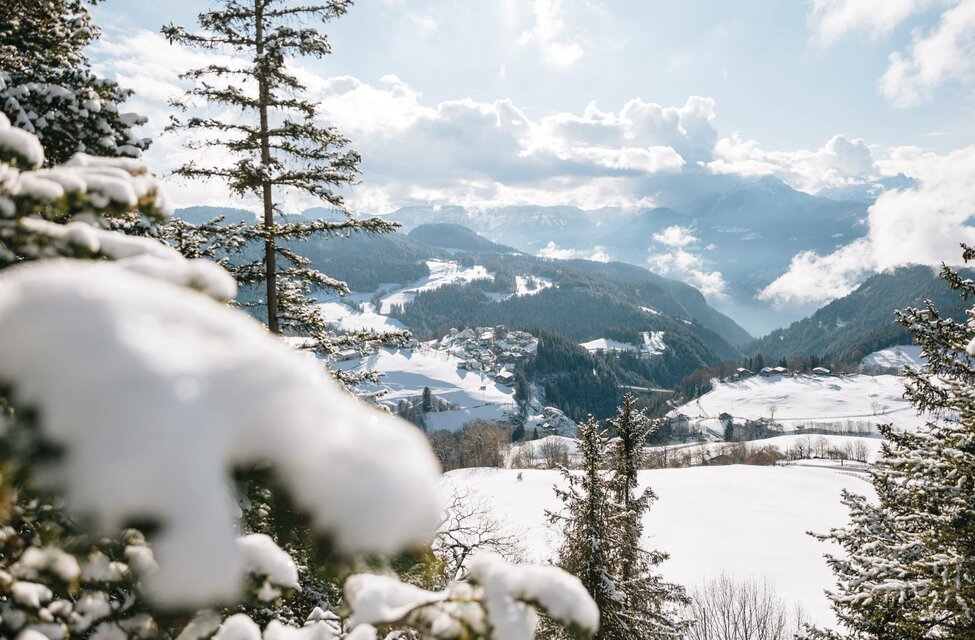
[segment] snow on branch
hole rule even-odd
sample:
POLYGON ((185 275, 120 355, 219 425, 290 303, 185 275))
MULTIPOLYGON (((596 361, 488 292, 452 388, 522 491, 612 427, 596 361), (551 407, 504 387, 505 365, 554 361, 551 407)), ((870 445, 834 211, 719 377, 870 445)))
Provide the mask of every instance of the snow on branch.
POLYGON ((471 562, 468 582, 454 582, 443 591, 435 592, 402 583, 393 577, 367 574, 352 576, 345 583, 345 597, 352 614, 349 621, 351 626, 404 624, 421 629, 431 638, 489 637, 493 640, 531 640, 535 634, 536 608, 542 609, 552 618, 572 629, 594 634, 599 625, 599 611, 579 579, 553 566, 520 566, 509 564, 497 555, 484 553, 471 562))
POLYGON ((132 272, 112 262, 49 260, 11 267, 0 278, 0 377, 17 406, 35 409, 40 436, 66 452, 60 461, 39 469, 39 480, 64 492, 68 508, 110 534, 136 519, 160 524, 151 542, 158 568, 145 578, 148 593, 162 606, 186 608, 239 596, 244 572, 254 569, 254 555, 236 543, 237 507, 232 496, 230 472, 238 466, 270 463, 297 505, 310 514, 313 527, 330 536, 339 551, 386 553, 430 539, 441 515, 436 498, 437 464, 422 434, 391 416, 364 406, 341 390, 316 364, 287 348, 250 317, 195 292, 132 272))
POLYGON ((137 210, 146 215, 160 219, 168 216, 172 210, 165 198, 158 179, 152 175, 141 160, 130 158, 104 158, 78 153, 65 163, 48 169, 39 169, 44 160, 44 152, 36 136, 18 128, 12 127, 7 117, 0 112, 0 216, 9 217, 45 213, 49 216, 54 212, 64 217, 84 213, 121 213, 137 210))

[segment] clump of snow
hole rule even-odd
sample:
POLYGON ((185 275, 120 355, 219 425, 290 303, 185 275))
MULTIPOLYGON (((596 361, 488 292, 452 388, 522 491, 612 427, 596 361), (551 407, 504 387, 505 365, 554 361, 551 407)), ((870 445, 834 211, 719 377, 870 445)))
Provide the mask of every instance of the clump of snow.
POLYGON ((297 568, 291 556, 279 547, 269 536, 262 534, 252 534, 238 538, 237 543, 242 552, 245 571, 266 577, 269 583, 273 585, 288 588, 295 588, 299 587, 297 568))
POLYGON ((26 168, 34 168, 42 165, 44 158, 43 149, 37 137, 21 129, 12 127, 5 114, 0 113, 0 149, 7 153, 3 155, 11 154, 18 159, 17 165, 26 168))
POLYGON ((549 566, 519 566, 509 564, 496 555, 484 554, 473 559, 469 571, 470 578, 484 588, 484 599, 492 632, 492 638, 499 640, 531 640, 534 630, 534 621, 527 615, 521 603, 528 602, 539 604, 552 618, 564 623, 568 623, 595 633, 599 624, 599 610, 579 579, 555 567, 549 566))
POLYGON ((360 624, 382 625, 400 621, 415 612, 427 618, 431 617, 430 611, 420 613, 422 607, 444 602, 450 595, 449 591, 433 592, 399 581, 396 577, 370 574, 358 574, 347 579, 344 586, 345 600, 352 612, 348 623, 354 627, 360 624))
POLYGON ((56 547, 47 547, 43 548, 31 547, 24 551, 17 563, 12 566, 11 571, 17 578, 36 579, 43 572, 51 573, 64 582, 69 583, 77 579, 81 572, 80 565, 75 557, 56 547))
POLYGON ((482 554, 471 559, 469 570, 470 583, 453 583, 441 592, 433 592, 400 582, 394 577, 364 574, 353 576, 347 580, 345 587, 346 602, 352 611, 349 622, 352 626, 364 624, 373 625, 406 622, 429 628, 433 637, 460 637, 467 628, 481 633, 490 630, 490 638, 498 640, 532 640, 536 623, 535 606, 540 606, 555 620, 595 632, 599 621, 598 609, 581 582, 575 577, 553 566, 520 566, 510 564, 494 554, 482 554))
POLYGON ((11 592, 15 602, 29 608, 37 609, 51 600, 53 596, 51 589, 44 584, 22 581, 12 583, 11 592))
POLYGON ((58 465, 44 468, 40 479, 64 489, 70 511, 91 517, 106 534, 116 531, 134 518, 156 519, 164 525, 152 541, 158 569, 145 578, 148 592, 163 606, 189 606, 236 597, 241 586, 246 556, 235 542, 235 508, 228 475, 235 466, 265 462, 271 464, 298 505, 310 513, 315 527, 331 534, 339 551, 389 552, 430 537, 441 515, 436 500, 437 464, 421 432, 393 417, 364 406, 340 389, 317 364, 286 348, 253 319, 197 293, 130 272, 110 262, 50 260, 13 267, 0 275, 0 379, 11 385, 17 404, 38 409, 40 435, 68 452, 58 465))
POLYGON ((118 232, 96 228, 84 222, 76 221, 61 225, 37 218, 24 218, 18 223, 27 230, 82 247, 88 251, 101 254, 116 261, 116 265, 131 271, 198 290, 220 300, 228 300, 236 297, 237 287, 235 279, 224 269, 212 261, 200 259, 186 259, 175 249, 150 238, 126 235, 118 232))

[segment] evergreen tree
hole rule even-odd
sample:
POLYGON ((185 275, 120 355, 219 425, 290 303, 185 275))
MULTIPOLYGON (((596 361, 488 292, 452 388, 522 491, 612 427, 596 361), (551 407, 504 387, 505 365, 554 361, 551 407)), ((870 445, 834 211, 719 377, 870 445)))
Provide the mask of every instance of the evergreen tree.
POLYGON ((428 413, 433 411, 434 407, 432 393, 429 387, 424 387, 422 394, 422 408, 423 412, 428 413))
MULTIPOLYGON (((872 479, 877 501, 845 492, 843 499, 851 514, 851 525, 817 537, 840 544, 845 554, 828 558, 837 580, 837 589, 829 595, 832 607, 847 631, 806 630, 809 638, 872 640, 943 639, 960 640, 975 637, 975 322, 975 309, 969 310, 967 323, 943 317, 930 301, 921 309, 909 309, 897 315, 899 323, 912 333, 927 362, 922 369, 907 371, 906 396, 919 411, 929 412, 930 421, 913 433, 896 433, 887 425, 880 429, 886 439, 872 479)), ((943 276, 965 301, 975 296, 975 284, 945 266, 943 276)), ((975 259, 975 250, 965 247, 964 260, 975 259)))
POLYGON ((639 491, 638 471, 644 466, 644 445, 652 430, 649 420, 636 406, 636 401, 632 393, 626 393, 616 416, 608 422, 616 437, 610 448, 611 491, 613 500, 621 512, 612 523, 618 530, 619 551, 615 572, 615 583, 620 592, 618 600, 626 613, 627 637, 642 638, 680 638, 684 625, 675 615, 675 608, 689 603, 683 587, 666 582, 652 570, 670 556, 657 550, 642 550, 643 517, 657 497, 650 488, 639 491))
MULTIPOLYGON (((618 531, 612 522, 619 514, 611 495, 610 483, 601 465, 602 456, 608 441, 598 422, 591 417, 578 425, 578 454, 581 458, 582 469, 580 473, 573 473, 563 467, 561 472, 567 484, 567 489, 555 488, 556 495, 564 505, 562 512, 546 512, 549 521, 562 529, 563 541, 557 556, 557 566, 579 578, 600 609, 600 628, 595 639, 626 638, 627 621, 620 606, 618 586, 615 582, 615 567, 619 546, 618 531)), ((547 634, 557 630, 546 629, 547 634)))
POLYGON ((83 49, 99 36, 99 29, 91 22, 88 0, 4 0, 0 5, 0 113, 4 113, 14 126, 36 135, 43 147, 48 166, 63 163, 78 151, 97 155, 138 157, 150 142, 138 136, 134 128, 146 121, 139 115, 119 112, 119 107, 132 93, 113 82, 94 76, 83 49))
POLYGON ((351 0, 332 0, 308 5, 290 0, 223 0, 217 7, 199 14, 200 32, 192 32, 174 24, 162 28, 169 41, 230 55, 234 63, 217 62, 182 74, 194 87, 174 105, 186 111, 193 102, 205 101, 213 112, 184 119, 174 118, 170 129, 194 134, 193 149, 221 148, 233 159, 227 164, 205 165, 192 161, 177 169, 176 174, 189 179, 220 180, 237 196, 258 198, 263 211, 258 223, 235 225, 214 240, 219 253, 260 244, 259 257, 237 264, 223 261, 243 287, 263 286, 264 298, 252 304, 265 309, 267 325, 272 332, 305 337, 302 346, 328 356, 347 348, 361 349, 366 342, 406 341, 407 335, 360 333, 338 336, 330 331, 315 306, 315 292, 348 293, 347 285, 309 267, 310 261, 299 253, 301 241, 316 236, 344 235, 356 231, 387 233, 396 227, 378 218, 357 219, 347 211, 339 189, 355 182, 360 156, 348 147, 349 141, 333 128, 316 124, 316 105, 303 95, 306 90, 297 76, 286 67, 286 60, 299 55, 320 58, 331 52, 328 38, 317 28, 348 12, 351 0), (319 200, 336 212, 336 219, 288 220, 280 204, 285 194, 319 200))

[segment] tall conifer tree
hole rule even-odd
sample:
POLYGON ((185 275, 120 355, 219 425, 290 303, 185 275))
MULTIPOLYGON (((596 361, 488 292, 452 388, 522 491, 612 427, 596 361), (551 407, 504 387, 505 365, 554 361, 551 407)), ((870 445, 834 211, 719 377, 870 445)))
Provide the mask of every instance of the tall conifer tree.
POLYGON ((194 86, 175 105, 185 110, 202 101, 210 107, 209 112, 173 121, 171 129, 192 134, 191 149, 221 149, 229 160, 212 165, 191 160, 175 172, 186 178, 220 180, 237 196, 256 198, 262 204, 259 222, 232 226, 221 246, 234 248, 261 245, 260 258, 240 264, 224 261, 243 287, 262 286, 267 325, 272 332, 305 337, 304 346, 328 356, 343 348, 360 346, 366 340, 400 339, 404 336, 364 334, 337 336, 329 330, 314 305, 316 291, 347 293, 346 285, 310 267, 310 261, 299 254, 300 242, 313 237, 348 234, 357 231, 385 233, 396 227, 378 218, 357 219, 347 211, 340 190, 356 181, 360 157, 338 131, 317 121, 316 104, 306 96, 306 88, 286 64, 290 59, 301 56, 320 58, 330 53, 329 39, 318 29, 348 11, 352 0, 331 0, 307 4, 290 0, 222 0, 217 7, 199 14, 200 31, 194 33, 174 24, 162 28, 169 41, 221 54, 209 65, 188 71, 181 76, 194 86), (305 219, 283 216, 282 199, 287 193, 320 201, 336 213, 335 219, 305 219))
POLYGON ((652 429, 650 421, 637 407, 634 395, 626 393, 615 417, 607 422, 615 437, 610 447, 611 493, 620 513, 615 521, 620 545, 616 570, 616 580, 627 615, 628 630, 632 637, 645 638, 680 638, 683 628, 676 611, 689 602, 683 587, 665 581, 652 570, 670 556, 658 550, 646 550, 642 549, 643 518, 656 498, 651 488, 639 489, 638 471, 643 467, 645 442, 652 429))
MULTIPOLYGON (((846 492, 842 499, 850 511, 850 525, 817 537, 839 544, 845 552, 828 560, 838 582, 835 590, 828 594, 836 616, 846 629, 841 631, 807 630, 806 637, 857 640, 967 639, 975 637, 975 309, 968 311, 968 322, 957 322, 943 316, 928 302, 923 309, 910 309, 897 315, 900 323, 912 333, 927 363, 921 369, 908 371, 905 395, 919 411, 929 412, 929 421, 913 433, 897 433, 888 425, 880 428, 886 440, 872 478, 877 501, 846 492)), ((945 266, 942 276, 966 301, 975 297, 975 285, 945 266)), ((964 260, 975 259, 975 250, 965 247, 964 260)))

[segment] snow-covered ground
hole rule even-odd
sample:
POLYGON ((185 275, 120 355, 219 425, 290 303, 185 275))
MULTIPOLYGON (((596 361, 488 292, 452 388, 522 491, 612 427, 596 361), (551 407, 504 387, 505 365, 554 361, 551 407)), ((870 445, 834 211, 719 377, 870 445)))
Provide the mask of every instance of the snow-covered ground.
POLYGON ((588 342, 582 343, 579 345, 591 352, 602 351, 636 351, 639 349, 634 345, 605 338, 600 338, 588 342))
POLYGON ((641 333, 643 343, 640 345, 635 345, 606 338, 600 338, 587 342, 581 344, 582 347, 591 352, 604 351, 626 351, 639 352, 651 356, 660 355, 666 348, 663 338, 665 332, 661 331, 650 331, 641 333))
POLYGON ((863 358, 860 364, 861 370, 869 371, 879 369, 901 369, 906 366, 920 368, 925 361, 921 354, 920 347, 915 345, 900 345, 874 352, 863 358))
POLYGON ((475 418, 498 420, 515 407, 512 389, 496 382, 480 372, 459 369, 460 359, 447 353, 430 349, 384 349, 361 360, 336 363, 336 368, 345 370, 376 371, 383 375, 379 385, 367 385, 367 391, 385 391, 382 402, 394 405, 398 400, 420 396, 425 387, 429 387, 433 395, 458 406, 461 410, 427 414, 428 428, 453 430, 461 427, 463 423, 475 418))
MULTIPOLYGON (((355 292, 344 297, 328 300, 318 305, 320 313, 339 330, 349 331, 362 330, 386 331, 391 330, 401 330, 405 328, 400 322, 387 316, 394 305, 403 305, 412 301, 421 291, 432 291, 447 285, 495 278, 484 266, 464 267, 454 261, 430 260, 426 262, 431 275, 406 286, 395 284, 381 285, 379 290, 383 292, 378 310, 372 302, 374 293, 355 292), (360 305, 362 312, 349 307, 349 303, 360 305)), ((519 288, 527 284, 519 281, 519 288)), ((540 289, 529 293, 537 293, 540 289)), ((544 288, 544 282, 540 286, 544 288)))
MULTIPOLYGON (((783 462, 783 464, 825 464, 829 466, 840 466, 855 465, 851 460, 841 461, 837 459, 816 460, 822 448, 840 450, 848 449, 855 450, 862 448, 867 463, 873 463, 877 459, 883 440, 880 436, 857 436, 826 434, 791 434, 741 442, 752 451, 766 447, 773 447, 784 454, 800 449, 809 453, 807 458, 800 460, 783 462)), ((648 454, 661 454, 665 450, 677 454, 689 454, 695 457, 701 449, 705 449, 710 457, 721 454, 723 449, 730 443, 720 442, 704 442, 646 447, 648 454)))
MULTIPOLYGON (((640 475, 642 485, 650 485, 659 498, 646 516, 644 545, 671 553, 671 558, 660 567, 665 577, 691 588, 723 572, 737 579, 767 578, 784 600, 801 604, 810 621, 822 624, 834 624, 823 590, 833 585, 832 575, 822 556, 833 548, 807 535, 807 531, 825 532, 846 522, 847 514, 839 499, 843 488, 871 496, 873 487, 856 475, 820 468, 727 466, 643 471, 640 475)), ((564 484, 557 471, 527 470, 468 469, 447 473, 443 482, 470 490, 490 504, 494 518, 523 540, 529 560, 550 561, 560 536, 547 525, 544 511, 561 507, 551 487, 564 484)))
POLYGON ((493 274, 489 273, 484 266, 477 265, 469 268, 465 267, 454 261, 430 260, 426 262, 431 274, 409 286, 389 293, 382 298, 380 313, 385 314, 390 312, 392 305, 404 305, 414 299, 418 293, 425 291, 432 291, 451 284, 468 283, 476 280, 493 279, 493 274))
POLYGON ((676 409, 696 422, 713 429, 718 427, 718 416, 725 412, 739 419, 769 418, 774 410, 774 420, 784 426, 787 431, 793 431, 797 427, 814 428, 819 427, 840 430, 869 427, 875 430, 875 424, 892 423, 896 429, 913 430, 924 421, 903 397, 903 379, 892 375, 871 376, 857 374, 837 376, 755 376, 739 381, 717 383, 712 391, 699 398, 676 409))
POLYGON ((396 331, 405 329, 404 325, 398 321, 385 315, 376 313, 371 304, 362 300, 363 311, 357 311, 343 302, 327 302, 319 304, 318 308, 328 322, 332 323, 340 331, 357 331, 361 330, 382 332, 387 331, 396 331))

